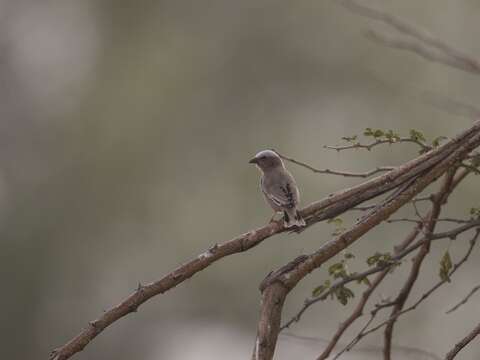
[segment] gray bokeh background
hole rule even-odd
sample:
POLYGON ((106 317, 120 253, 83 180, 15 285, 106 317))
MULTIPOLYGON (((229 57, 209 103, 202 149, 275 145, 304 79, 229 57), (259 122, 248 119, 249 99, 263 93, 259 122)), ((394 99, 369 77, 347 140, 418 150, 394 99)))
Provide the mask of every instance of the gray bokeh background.
MULTIPOLYGON (((479 78, 368 41, 362 34, 367 28, 386 29, 347 11, 332 1, 132 1, 14 0, 0 2, 0 227, 0 272, 2 287, 0 325, 2 359, 46 359, 50 350, 70 339, 93 319, 128 295, 138 284, 153 281, 212 245, 265 223, 271 215, 258 190, 258 172, 246 162, 258 150, 271 147, 315 166, 362 171, 380 165, 397 165, 416 155, 416 149, 403 144, 370 152, 329 152, 322 145, 338 143, 340 137, 359 133, 366 127, 392 128, 406 134, 413 126, 430 136, 452 135, 471 124, 471 120, 426 105, 421 96, 425 90, 475 104, 479 99, 479 78)), ((156 360, 248 359, 252 348, 259 306, 258 284, 268 272, 298 255, 311 252, 330 238, 333 227, 323 222, 298 236, 281 235, 267 240, 252 251, 224 259, 173 290, 147 303, 136 313, 112 325, 76 358, 81 359, 135 359, 156 360)), ((442 355, 478 322, 478 296, 452 316, 443 313, 479 280, 478 250, 452 283, 443 288, 417 311, 402 318, 396 328, 395 359, 431 359, 417 352, 407 354, 407 346, 442 355)), ((479 28, 480 3, 474 1, 406 1, 370 2, 409 20, 471 54, 480 57, 479 28)), ((312 309, 290 332, 307 338, 281 336, 277 359, 311 359, 320 352, 325 342, 352 308, 328 301, 312 309)), ((376 250, 389 251, 410 226, 403 224, 380 226, 352 248, 358 258, 350 265, 354 271, 365 269, 364 258, 376 250)), ((316 174, 290 164, 306 204, 359 181, 316 174)), ((466 216, 468 208, 479 204, 478 178, 472 176, 450 200, 447 215, 466 216)), ((436 243, 412 296, 413 301, 438 279, 438 263, 448 241, 436 243)), ((325 268, 310 275, 288 299, 284 315, 292 315, 314 286, 327 278, 325 268)), ((367 339, 344 359, 380 358, 381 334, 367 339)), ((393 295, 408 269, 405 265, 386 282, 374 300, 393 295)), ((451 244, 452 256, 460 256, 468 245, 464 240, 451 244)), ((480 356, 480 349, 476 343, 464 352, 464 360, 480 356)), ((359 214, 345 216, 348 225, 359 214)))

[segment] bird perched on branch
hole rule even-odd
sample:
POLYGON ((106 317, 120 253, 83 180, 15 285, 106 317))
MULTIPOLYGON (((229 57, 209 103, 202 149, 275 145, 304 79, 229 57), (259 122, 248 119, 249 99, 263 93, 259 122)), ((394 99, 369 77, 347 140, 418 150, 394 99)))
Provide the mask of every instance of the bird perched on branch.
POLYGON ((265 199, 275 212, 271 220, 272 222, 277 212, 283 212, 284 216, 284 225, 286 228, 297 227, 302 227, 306 225, 304 220, 297 211, 297 206, 299 202, 299 190, 293 177, 285 167, 283 161, 277 153, 271 150, 263 150, 256 154, 254 158, 249 161, 257 166, 262 173, 260 186, 265 199))

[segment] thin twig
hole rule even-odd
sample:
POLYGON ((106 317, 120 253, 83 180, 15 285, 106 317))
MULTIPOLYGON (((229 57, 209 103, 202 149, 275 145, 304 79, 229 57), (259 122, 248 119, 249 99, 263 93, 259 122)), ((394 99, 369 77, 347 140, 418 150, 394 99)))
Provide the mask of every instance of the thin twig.
MULTIPOLYGON (((366 327, 364 327, 346 348, 342 352, 351 350, 361 339, 385 326, 395 320, 399 317, 415 309, 433 293, 439 288, 450 280, 446 279, 442 279, 433 286, 420 297, 414 304, 407 308, 401 311, 394 314, 386 320, 382 322, 374 327, 366 331, 366 327)), ((467 251, 460 261, 455 264, 449 274, 448 278, 450 278, 468 259, 473 249, 480 234, 480 230, 477 230, 474 236, 469 243, 469 247, 467 251)))
MULTIPOLYGON (((428 242, 447 238, 450 239, 455 238, 462 233, 476 227, 480 227, 480 219, 475 219, 467 223, 466 226, 461 226, 444 232, 432 234, 424 237, 419 240, 413 245, 396 248, 397 254, 392 257, 390 261, 374 267, 360 273, 355 273, 334 283, 327 291, 320 296, 305 299, 303 306, 298 311, 295 315, 288 320, 285 324, 281 326, 280 331, 282 331, 291 326, 292 324, 300 321, 302 316, 307 309, 316 303, 326 300, 336 289, 351 282, 359 280, 384 270, 388 271, 393 267, 399 264, 402 259, 428 242)), ((396 302, 392 302, 393 305, 396 302)))
POLYGON ((308 169, 315 173, 337 175, 347 177, 367 178, 376 174, 393 170, 396 167, 391 166, 387 166, 377 167, 371 170, 363 172, 354 172, 340 171, 328 169, 319 169, 290 157, 280 154, 278 151, 274 150, 281 158, 297 165, 308 169))
MULTIPOLYGON (((469 138, 457 137, 420 156, 425 156, 429 157, 439 152, 444 153, 446 147, 456 144, 457 148, 433 166, 422 172, 417 173, 416 177, 405 180, 399 187, 402 191, 395 191, 395 196, 389 196, 386 200, 364 216, 349 229, 334 239, 326 243, 314 253, 302 256, 276 270, 267 276, 260 287, 262 294, 260 314, 257 329, 257 336, 252 359, 259 360, 269 360, 273 359, 279 331, 281 325, 280 320, 284 302, 290 291, 306 276, 343 250, 354 243, 362 236, 389 217, 425 189, 429 185, 455 166, 480 144, 480 134, 475 132, 469 138)), ((398 168, 385 175, 393 180, 398 168)), ((475 123, 480 126, 480 122, 475 123)))
MULTIPOLYGON (((390 268, 385 268, 382 272, 378 274, 367 289, 363 293, 361 299, 350 316, 345 321, 340 324, 340 326, 333 336, 331 340, 317 360, 323 360, 328 358, 335 347, 337 346, 338 342, 345 332, 358 318, 362 316, 365 307, 371 296, 375 290, 382 282, 390 271, 390 268)), ((397 255, 413 242, 421 231, 423 224, 418 224, 399 245, 394 247, 394 254, 397 255)), ((372 312, 372 318, 375 317, 377 310, 374 315, 372 312)))
MULTIPOLYGON (((365 211, 370 210, 378 206, 378 204, 373 204, 369 205, 357 206, 350 209, 350 210, 365 211)), ((428 201, 432 201, 432 195, 427 196, 417 197, 409 201, 412 203, 423 202, 428 201)))
POLYGON ((479 290, 480 290, 480 285, 478 285, 471 289, 471 290, 466 297, 465 297, 457 304, 450 309, 451 310, 446 311, 446 314, 449 314, 457 310, 458 308, 467 303, 470 298, 479 290))
MULTIPOLYGON (((361 316, 367 300, 371 293, 368 288, 362 296, 361 300, 351 315, 346 321, 341 323, 340 328, 338 329, 330 342, 317 360, 322 360, 326 359, 348 327, 357 319, 361 316)), ((423 230, 424 223, 417 223, 417 225, 412 232, 401 245, 395 247, 395 255, 399 255, 402 250, 412 251, 423 245, 423 244, 427 239, 424 238, 420 240, 414 245, 407 249, 406 248, 416 237, 423 230)), ((379 310, 396 305, 395 301, 390 301, 377 304, 376 303, 375 308, 371 313, 371 317, 367 324, 371 323, 377 314, 379 310)), ((456 178, 452 181, 451 190, 457 187, 460 182, 465 178, 469 171, 461 171, 456 178)), ((376 277, 372 285, 378 286, 377 281, 382 281, 389 269, 386 269, 376 277)), ((425 200, 429 200, 433 202, 440 197, 433 194, 423 199, 425 200)), ((452 234, 442 234, 444 235, 455 237, 458 235, 452 234)), ((337 356, 339 356, 345 351, 345 347, 337 356)), ((440 189, 440 195, 444 190, 440 189)))
POLYGON ((464 338, 455 345, 453 349, 448 352, 445 358, 445 360, 453 360, 460 351, 466 346, 475 338, 479 335, 480 335, 480 324, 475 328, 464 338))
MULTIPOLYGON (((438 223, 434 220, 439 217, 442 209, 442 205, 446 202, 448 197, 453 190, 453 181, 458 168, 454 167, 447 172, 445 176, 440 191, 432 198, 432 207, 426 218, 421 215, 415 203, 413 205, 416 215, 421 219, 424 224, 423 230, 427 239, 430 239, 438 223)), ((408 276, 405 282, 397 296, 393 303, 395 303, 391 312, 391 318, 402 310, 411 292, 420 272, 421 267, 430 250, 430 245, 431 241, 426 241, 421 247, 414 259, 408 276)), ((387 324, 384 334, 384 360, 390 360, 392 343, 393 331, 396 320, 396 318, 387 324)))
POLYGON ((403 137, 395 140, 379 139, 367 144, 363 144, 358 142, 352 144, 346 145, 330 146, 332 145, 325 145, 324 148, 339 151, 351 149, 364 149, 369 151, 373 148, 379 145, 385 144, 406 143, 412 143, 416 144, 421 147, 422 150, 425 151, 431 150, 432 147, 426 144, 419 140, 417 140, 407 137, 403 137))
MULTIPOLYGON (((76 336, 68 342, 52 352, 51 358, 57 360, 66 360, 81 350, 109 326, 127 315, 136 311, 138 307, 150 299, 173 288, 222 258, 249 250, 266 239, 285 231, 282 221, 276 221, 257 229, 252 230, 233 239, 213 246, 209 249, 153 283, 141 286, 117 305, 107 311, 97 319, 91 322, 76 336)), ((473 150, 480 142, 480 120, 449 142, 398 167, 386 174, 366 181, 348 189, 342 190, 319 201, 314 202, 300 211, 300 215, 306 220, 307 228, 318 222, 337 216, 351 208, 382 194, 392 190, 429 169, 444 163, 452 157, 460 156, 467 149, 473 150)))
MULTIPOLYGON (((439 222, 447 222, 454 223, 463 224, 471 222, 471 219, 467 220, 462 219, 446 218, 437 218, 439 219, 434 219, 434 221, 439 222)), ((408 218, 394 218, 396 219, 391 219, 387 220, 387 223, 405 222, 414 223, 421 223, 424 221, 408 218)))

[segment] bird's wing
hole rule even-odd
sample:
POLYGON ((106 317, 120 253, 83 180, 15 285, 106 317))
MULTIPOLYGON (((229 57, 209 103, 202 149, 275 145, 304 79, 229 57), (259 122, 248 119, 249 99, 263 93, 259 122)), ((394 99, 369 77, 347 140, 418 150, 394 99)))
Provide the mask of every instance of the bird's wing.
POLYGON ((262 190, 266 197, 272 201, 276 205, 283 208, 292 208, 296 206, 298 197, 296 188, 295 184, 289 181, 281 182, 274 183, 269 186, 262 186, 262 190))

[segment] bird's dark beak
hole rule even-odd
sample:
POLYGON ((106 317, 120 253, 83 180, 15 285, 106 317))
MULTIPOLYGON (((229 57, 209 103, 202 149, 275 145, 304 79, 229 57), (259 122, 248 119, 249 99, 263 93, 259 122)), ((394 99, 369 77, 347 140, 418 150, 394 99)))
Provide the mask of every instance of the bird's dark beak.
POLYGON ((253 158, 248 162, 251 164, 257 164, 258 163, 258 159, 257 158, 253 158))

